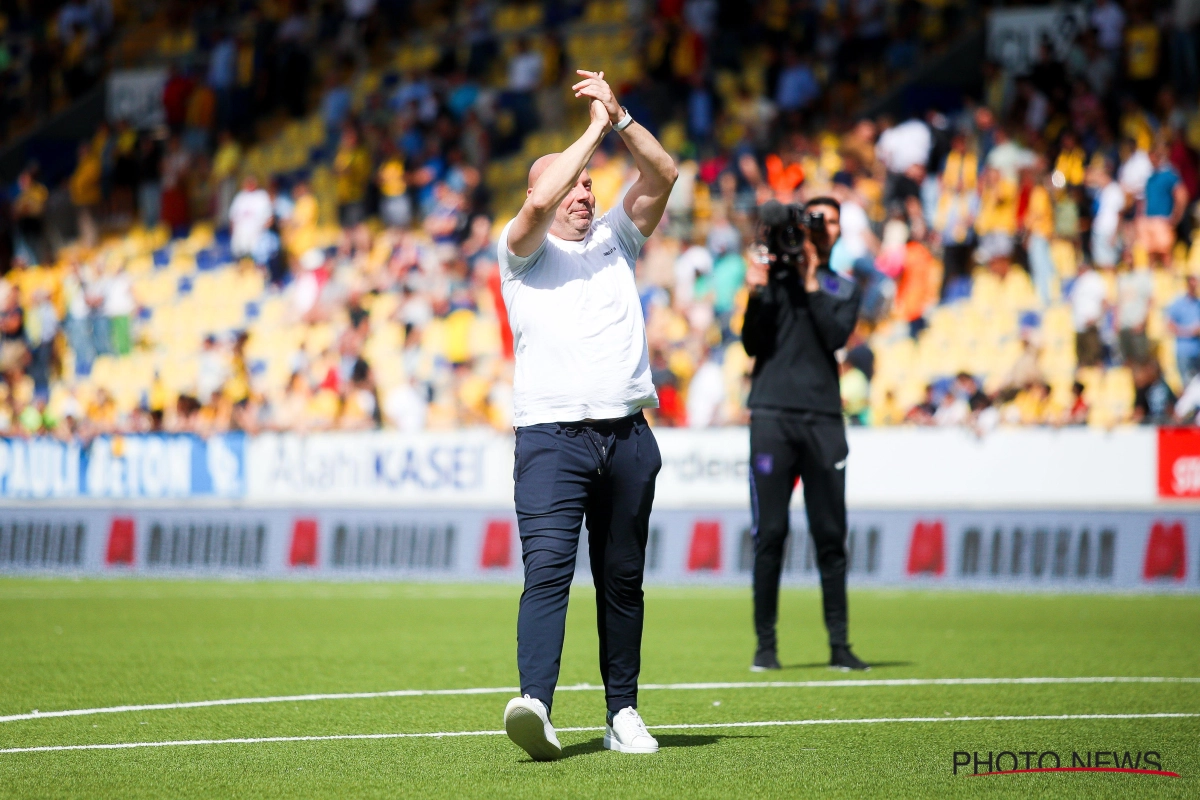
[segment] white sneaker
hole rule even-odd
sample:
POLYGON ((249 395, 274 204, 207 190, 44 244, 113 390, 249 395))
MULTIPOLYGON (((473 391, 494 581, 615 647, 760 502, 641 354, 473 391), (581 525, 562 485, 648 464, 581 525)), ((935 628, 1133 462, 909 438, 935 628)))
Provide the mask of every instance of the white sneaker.
POLYGON ((659 748, 657 740, 651 736, 637 711, 632 707, 626 707, 615 715, 611 724, 607 725, 603 741, 603 748, 625 753, 641 754, 656 753, 659 748))
POLYGON ((504 719, 506 732, 512 741, 527 752, 536 761, 547 761, 556 760, 562 757, 562 749, 542 701, 527 695, 510 700, 505 710, 504 719))

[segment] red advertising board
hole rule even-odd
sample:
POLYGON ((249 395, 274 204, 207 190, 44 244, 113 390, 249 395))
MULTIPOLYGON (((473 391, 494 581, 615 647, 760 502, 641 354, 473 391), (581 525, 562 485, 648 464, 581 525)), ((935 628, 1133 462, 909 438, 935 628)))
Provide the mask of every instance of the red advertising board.
POLYGON ((1200 428, 1160 428, 1158 432, 1158 493, 1161 498, 1200 498, 1200 428))

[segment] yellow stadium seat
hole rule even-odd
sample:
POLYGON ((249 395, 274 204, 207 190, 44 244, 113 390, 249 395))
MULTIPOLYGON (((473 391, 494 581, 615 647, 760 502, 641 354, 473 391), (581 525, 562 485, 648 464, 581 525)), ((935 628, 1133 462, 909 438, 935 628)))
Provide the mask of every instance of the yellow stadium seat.
POLYGON ((498 322, 495 317, 478 315, 475 320, 469 333, 469 346, 472 353, 475 357, 500 355, 501 343, 498 322))
POLYGON ((1051 259, 1060 278, 1066 279, 1074 277, 1077 272, 1077 255, 1074 243, 1066 240, 1056 239, 1051 242, 1051 259))
POLYGON ((1114 367, 1107 370, 1104 383, 1106 393, 1113 396, 1127 398, 1131 403, 1135 390, 1131 368, 1125 367, 1114 367))
POLYGON ((1099 393, 1102 387, 1103 379, 1103 370, 1099 367, 1079 367, 1076 372, 1076 378, 1084 387, 1084 397, 1090 404, 1094 404, 1099 398, 1099 393))
POLYGON ((336 332, 333 326, 327 323, 319 323, 309 326, 304 342, 307 350, 311 355, 319 355, 334 344, 336 337, 336 332))
POLYGON ((1173 337, 1168 336, 1160 340, 1158 351, 1159 363, 1164 377, 1177 394, 1182 390, 1182 380, 1177 367, 1175 352, 1175 341, 1173 337))

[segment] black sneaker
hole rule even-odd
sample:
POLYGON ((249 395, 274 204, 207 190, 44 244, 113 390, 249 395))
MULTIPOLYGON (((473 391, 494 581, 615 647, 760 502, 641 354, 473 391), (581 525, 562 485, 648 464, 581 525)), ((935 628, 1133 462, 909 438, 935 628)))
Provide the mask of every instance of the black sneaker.
POLYGON ((780 670, 781 667, 774 649, 764 649, 760 648, 756 652, 751 668, 751 672, 762 672, 767 671, 780 670))
POLYGON ((866 671, 870 670, 870 666, 855 656, 848 645, 833 647, 831 651, 830 668, 845 671, 866 671))

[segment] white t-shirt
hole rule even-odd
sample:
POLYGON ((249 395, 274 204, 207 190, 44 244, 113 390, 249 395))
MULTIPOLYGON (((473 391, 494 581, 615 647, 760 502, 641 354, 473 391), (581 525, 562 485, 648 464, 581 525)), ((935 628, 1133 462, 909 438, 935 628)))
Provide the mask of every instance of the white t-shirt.
POLYGON ((257 189, 253 191, 239 191, 230 205, 229 215, 231 230, 231 250, 235 256, 250 255, 270 223, 273 215, 273 206, 269 193, 263 189, 257 189))
POLYGON ((1119 169, 1118 181, 1126 193, 1138 199, 1142 199, 1148 179, 1154 173, 1154 168, 1148 154, 1143 150, 1136 150, 1119 169))
POLYGON ((1148 268, 1139 268, 1120 274, 1117 280, 1117 320, 1121 329, 1134 328, 1145 324, 1153 296, 1154 284, 1152 275, 1148 268))
POLYGON ((856 260, 868 254, 869 250, 865 235, 870 231, 870 225, 869 218, 863 208, 855 202, 849 200, 841 203, 840 214, 841 240, 846 248, 846 253, 852 260, 856 260))
POLYGON ((508 82, 510 90, 525 92, 537 89, 541 81, 543 66, 542 55, 536 51, 530 51, 525 53, 515 54, 509 62, 508 71, 508 82))
POLYGON ((1104 304, 1107 298, 1107 287, 1102 277, 1093 269, 1085 272, 1076 279, 1072 287, 1070 296, 1074 326, 1077 332, 1083 332, 1089 325, 1098 323, 1103 313, 1104 304))
POLYGON ((647 237, 640 233, 619 201, 612 210, 597 220, 582 242, 565 241, 550 234, 534 254, 522 258, 511 253, 507 244, 511 222, 502 231, 497 247, 502 283, 502 292, 514 338, 515 363, 513 404, 515 427, 546 423, 620 418, 659 404, 651 377, 644 320, 633 268, 647 237))
POLYGON ((1093 221, 1093 231, 1107 240, 1111 240, 1116 234, 1118 230, 1120 213, 1125 205, 1125 192, 1117 182, 1111 181, 1101 191, 1098 198, 1097 208, 1093 221))
POLYGON ((696 371, 688 387, 686 407, 688 428, 707 428, 719 424, 721 411, 725 401, 725 387, 724 376, 720 365, 713 361, 707 359, 696 371))
POLYGON ((414 385, 402 384, 393 388, 388 392, 384 401, 383 413, 387 421, 403 432, 409 433, 422 431, 425 426, 428 411, 426 399, 414 385))
POLYGON ((105 316, 112 317, 128 316, 132 314, 136 308, 136 301, 133 294, 132 280, 126 272, 120 272, 105 279, 103 283, 104 290, 103 299, 103 312, 105 316))
POLYGON ((889 171, 896 173, 903 173, 910 167, 917 164, 924 165, 928 159, 932 143, 932 137, 928 126, 922 121, 913 119, 886 130, 881 134, 876 146, 876 154, 884 163, 889 171))
POLYGON ((677 258, 674 266, 675 276, 675 299, 682 304, 690 304, 694 297, 694 286, 698 275, 706 275, 712 272, 714 261, 711 253, 706 247, 699 245, 693 245, 686 250, 677 258))

